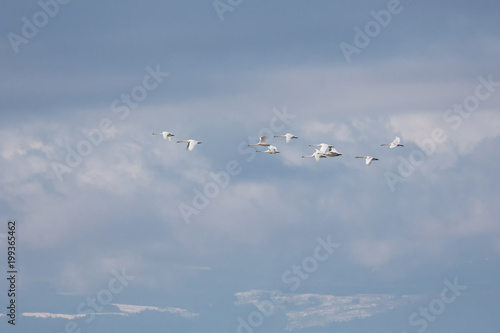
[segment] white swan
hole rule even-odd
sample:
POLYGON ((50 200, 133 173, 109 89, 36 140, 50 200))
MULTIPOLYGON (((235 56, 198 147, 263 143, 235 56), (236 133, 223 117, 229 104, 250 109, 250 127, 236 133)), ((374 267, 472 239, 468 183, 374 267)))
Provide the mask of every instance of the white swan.
POLYGON ((339 153, 333 146, 329 146, 329 150, 327 152, 323 153, 325 156, 331 157, 335 157, 343 155, 341 154, 343 153, 339 153))
POLYGON ((389 146, 389 148, 394 148, 399 146, 403 147, 405 145, 401 144, 400 143, 400 138, 396 136, 395 140, 389 144, 381 144, 381 146, 389 146))
POLYGON ((276 135, 273 137, 285 137, 286 139, 286 143, 289 143, 291 139, 297 139, 298 137, 290 133, 287 133, 283 135, 276 135))
POLYGON ((164 140, 165 140, 169 139, 167 140, 171 141, 171 137, 175 135, 170 132, 164 131, 160 133, 153 133, 153 135, 162 135, 164 140))
POLYGON ((257 150, 257 152, 261 152, 265 153, 274 154, 280 153, 277 149, 277 147, 272 145, 269 145, 267 150, 265 151, 257 150))
POLYGON ((334 146, 324 143, 320 143, 322 144, 311 144, 308 146, 316 146, 320 147, 319 151, 324 154, 324 153, 328 153, 326 152, 331 148, 329 147, 333 147, 334 146))
POLYGON ((357 156, 354 158, 364 158, 365 160, 366 165, 370 165, 372 161, 377 160, 379 159, 371 156, 357 156))
POLYGON ((195 140, 190 139, 188 140, 180 140, 176 142, 179 143, 183 143, 181 142, 187 143, 186 150, 192 151, 197 144, 201 144, 202 142, 195 140))
POLYGON ((261 138, 260 136, 260 141, 256 144, 250 144, 247 146, 268 146, 270 145, 266 142, 267 140, 267 136, 262 136, 261 138))
POLYGON ((326 156, 320 150, 316 149, 315 148, 315 152, 311 155, 307 155, 301 157, 304 158, 315 158, 316 162, 319 162, 320 160, 320 158, 326 158, 326 156))

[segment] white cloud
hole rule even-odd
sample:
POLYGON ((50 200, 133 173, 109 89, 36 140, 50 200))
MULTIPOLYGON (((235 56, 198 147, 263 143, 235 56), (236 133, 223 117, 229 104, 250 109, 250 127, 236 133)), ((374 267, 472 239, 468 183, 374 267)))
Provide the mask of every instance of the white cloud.
POLYGON ((303 165, 305 161, 299 156, 304 155, 309 155, 309 153, 302 144, 301 146, 288 146, 278 147, 278 148, 280 152, 280 157, 283 161, 284 164, 288 166, 296 166, 303 165))
MULTIPOLYGON (((211 200, 210 205, 206 210, 200 212, 194 223, 200 224, 200 227, 206 227, 209 232, 215 232, 218 237, 221 233, 225 236, 234 237, 244 244, 260 244, 273 235, 273 230, 278 230, 283 227, 291 227, 297 223, 300 215, 298 208, 290 205, 291 195, 285 189, 281 189, 276 183, 257 181, 236 181, 227 187, 215 198, 211 200)), ((203 245, 203 236, 199 241, 203 245)))
MULTIPOLYGON (((346 322, 358 319, 363 319, 407 305, 425 299, 424 295, 407 295, 397 296, 389 294, 358 294, 350 296, 339 296, 320 294, 287 294, 279 296, 273 296, 276 300, 284 303, 280 306, 288 319, 287 330, 294 330, 317 326, 324 326, 336 322, 346 322)), ((268 300, 272 292, 264 290, 251 290, 246 292, 239 292, 234 295, 237 297, 236 305, 253 304, 255 305, 262 300, 268 300)))
POLYGON ((335 128, 335 124, 330 122, 323 122, 319 120, 312 120, 308 122, 303 126, 303 132, 306 137, 314 137, 327 135, 332 134, 335 128))
MULTIPOLYGON (((59 319, 74 320, 74 319, 86 317, 89 314, 75 314, 77 315, 66 314, 48 313, 44 312, 36 313, 31 313, 27 312, 22 314, 23 316, 28 317, 32 317, 44 319, 50 318, 51 319, 59 319)), ((94 315, 104 316, 107 315, 119 315, 123 316, 127 314, 121 313, 94 313, 94 315)))
POLYGON ((149 311, 166 312, 177 315, 181 317, 196 317, 200 315, 197 313, 189 312, 188 310, 179 308, 175 308, 171 307, 163 308, 152 306, 126 305, 128 304, 111 304, 119 308, 120 311, 129 314, 136 314, 145 311, 149 311))
MULTIPOLYGON (((152 306, 144 306, 121 304, 111 304, 118 308, 120 312, 106 312, 94 313, 91 315, 106 316, 127 316, 142 313, 140 312, 146 311, 167 312, 180 317, 189 318, 196 317, 200 315, 198 313, 194 313, 184 309, 171 307, 163 308, 152 306)), ((26 312, 21 315, 28 317, 33 317, 43 319, 60 319, 73 320, 78 318, 82 318, 87 316, 90 314, 65 314, 42 312, 26 312)), ((6 315, 0 314, 0 317, 6 315)))
POLYGON ((303 295, 283 296, 281 298, 292 305, 299 308, 295 310, 287 311, 286 315, 289 321, 286 329, 291 330, 300 329, 317 326, 324 326, 334 322, 344 322, 372 317, 377 314, 392 310, 398 307, 406 305, 412 302, 421 300, 425 297, 418 295, 404 295, 400 297, 396 297, 388 294, 361 294, 350 296, 341 296, 310 294, 301 294, 303 295))
POLYGON ((302 126, 302 130, 304 134, 305 140, 311 141, 310 144, 317 144, 325 142, 326 143, 335 145, 338 142, 348 142, 352 143, 355 142, 355 138, 353 138, 352 129, 351 129, 355 122, 351 120, 351 125, 345 122, 335 121, 337 122, 328 121, 330 122, 325 122, 318 120, 312 120, 307 122, 302 126), (319 141, 314 143, 313 140, 319 141))
POLYGON ((117 193, 130 193, 133 189, 132 187, 140 184, 146 186, 150 183, 151 177, 144 164, 142 156, 142 147, 134 143, 114 143, 102 154, 97 154, 86 159, 85 164, 80 170, 75 170, 75 175, 78 185, 91 187, 117 193))
POLYGON ((259 300, 266 296, 269 292, 265 290, 249 290, 251 291, 239 292, 238 292, 234 294, 238 300, 234 302, 237 305, 250 304, 254 304, 259 302, 259 300))
POLYGON ((44 142, 40 139, 40 135, 44 132, 43 128, 48 131, 57 131, 61 130, 60 126, 55 124, 40 124, 38 125, 24 125, 21 130, 4 130, 0 131, 0 156, 9 161, 14 161, 16 158, 25 156, 29 153, 40 153, 47 157, 53 156, 54 152, 54 145, 44 142))
MULTIPOLYGON (((453 123, 446 123, 442 117, 444 111, 439 113, 421 112, 395 115, 391 116, 390 121, 391 128, 402 136, 402 140, 415 143, 425 151, 429 151, 422 169, 427 170, 434 168, 445 169, 454 166, 458 161, 460 156, 471 154, 475 149, 483 140, 496 137, 500 135, 500 115, 495 111, 478 111, 466 119, 462 119, 462 123, 455 129, 452 128, 453 123), (441 130, 446 137, 443 142, 436 142, 433 138, 433 132, 437 129, 441 130)), ((408 155, 412 152, 410 152, 404 155, 408 155)))

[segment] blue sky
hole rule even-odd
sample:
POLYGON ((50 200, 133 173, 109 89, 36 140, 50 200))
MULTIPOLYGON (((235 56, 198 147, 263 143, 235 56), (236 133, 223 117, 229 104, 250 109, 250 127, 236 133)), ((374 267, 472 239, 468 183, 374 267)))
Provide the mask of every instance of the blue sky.
MULTIPOLYGON (((143 1, 101 2, 70 0, 66 5, 47 0, 49 16, 36 1, 9 2, 1 13, 0 142, 0 252, 6 276, 7 220, 18 220, 18 309, 15 329, 0 313, 0 328, 10 330, 53 332, 131 332, 161 329, 178 332, 383 332, 496 331, 494 311, 500 299, 498 157, 500 134, 500 95, 498 3, 493 1, 273 1, 216 1, 228 10, 218 14, 213 1, 143 1), (332 143, 343 156, 316 161, 300 157, 314 152, 308 144, 332 143), (281 154, 262 154, 247 146, 261 135, 268 135, 281 154), (186 139, 203 141, 191 152, 175 141, 186 139), (288 132, 300 137, 288 143, 272 136, 288 132), (172 143, 150 133, 163 131, 175 133, 172 143), (354 157, 361 155, 380 158, 369 166, 354 157), (380 147, 399 136, 405 147, 380 147), (23 26, 39 22, 36 33, 23 26), (346 56, 341 45, 357 50, 346 56)), ((3 310, 8 302, 6 279, 2 279, 0 297, 3 310)))

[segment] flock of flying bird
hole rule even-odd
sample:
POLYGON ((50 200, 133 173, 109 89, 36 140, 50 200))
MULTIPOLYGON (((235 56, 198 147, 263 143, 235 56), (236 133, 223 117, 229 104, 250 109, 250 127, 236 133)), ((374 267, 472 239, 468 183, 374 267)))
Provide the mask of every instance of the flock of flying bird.
MULTIPOLYGON (((311 155, 305 155, 301 158, 315 158, 316 162, 319 162, 321 158, 341 156, 342 154, 337 151, 333 145, 322 143, 320 144, 310 144, 311 147, 316 146, 320 147, 319 149, 315 149, 315 152, 311 155)), ((247 146, 258 146, 267 147, 267 150, 255 150, 258 152, 273 154, 279 153, 276 146, 267 143, 267 136, 261 136, 259 142, 254 144, 250 144, 247 146)), ((202 142, 190 139, 188 140, 178 140, 177 143, 187 143, 186 150, 192 151, 197 144, 201 144, 202 142)), ((395 140, 387 144, 381 144, 381 146, 389 146, 389 148, 394 148, 399 146, 403 147, 404 145, 400 143, 400 138, 396 136, 395 140)), ((298 137, 290 133, 287 133, 283 135, 276 135, 273 137, 284 137, 287 144, 293 139, 298 139, 298 137)), ((170 132, 164 131, 159 133, 156 132, 152 135, 162 135, 164 139, 171 141, 171 137, 175 135, 170 132)), ((364 158, 366 165, 370 165, 373 161, 379 159, 372 156, 355 156, 355 158, 364 158)))

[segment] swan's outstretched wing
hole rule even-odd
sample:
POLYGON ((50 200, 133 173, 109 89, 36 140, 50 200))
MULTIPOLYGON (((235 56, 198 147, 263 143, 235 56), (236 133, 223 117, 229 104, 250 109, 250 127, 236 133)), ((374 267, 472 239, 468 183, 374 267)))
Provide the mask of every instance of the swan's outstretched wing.
POLYGON ((197 144, 201 144, 201 142, 196 140, 188 139, 190 140, 180 140, 176 142, 179 143, 187 143, 186 148, 186 150, 192 151, 197 144))
POLYGON ((332 145, 324 144, 326 143, 322 143, 319 145, 320 147, 319 151, 324 154, 325 153, 328 151, 331 146, 332 145))
POLYGON ((392 148, 397 147, 400 143, 400 138, 398 137, 397 136, 393 142, 392 141, 389 147, 392 148))
POLYGON ((271 154, 274 154, 279 153, 276 146, 270 145, 272 146, 268 146, 270 147, 268 148, 271 154))
POLYGON ((286 143, 288 143, 292 140, 291 139, 295 138, 295 139, 298 137, 291 133, 286 133, 285 135, 286 139, 286 143))
POLYGON ((192 151, 196 145, 201 143, 200 141, 194 140, 188 140, 189 142, 187 148, 190 151, 192 151))

